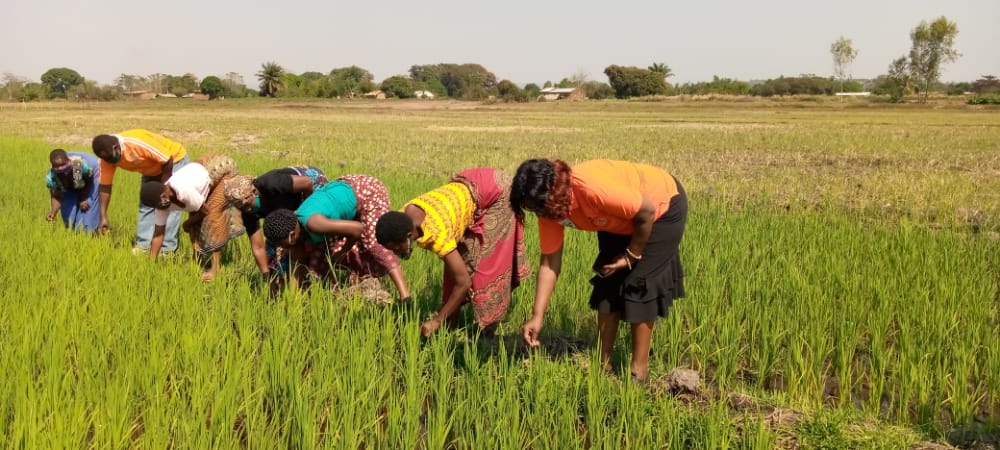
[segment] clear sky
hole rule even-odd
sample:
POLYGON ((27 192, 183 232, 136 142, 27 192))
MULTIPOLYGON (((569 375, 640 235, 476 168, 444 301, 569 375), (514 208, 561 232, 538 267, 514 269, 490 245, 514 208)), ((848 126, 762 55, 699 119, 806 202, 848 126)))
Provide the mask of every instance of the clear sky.
POLYGON ((265 61, 275 61, 294 73, 357 65, 371 71, 377 80, 406 72, 412 64, 480 63, 499 77, 520 83, 554 81, 582 72, 590 79, 607 81, 602 69, 609 64, 647 66, 653 62, 665 62, 675 73, 672 83, 707 80, 715 75, 746 80, 813 73, 824 77, 833 74, 829 45, 842 35, 853 40, 858 55, 850 70, 855 78, 871 78, 884 73, 891 60, 909 52, 909 32, 923 20, 930 21, 943 15, 958 25, 957 48, 963 55, 957 62, 944 66, 943 81, 972 81, 985 74, 1000 75, 1000 0, 837 0, 826 2, 803 0, 714 1, 624 0, 597 2, 589 0, 513 0, 490 2, 470 0, 377 0, 346 2, 337 0, 260 1, 206 0, 141 1, 131 0, 12 0, 4 10, 5 19, 0 31, 0 71, 36 80, 49 68, 67 66, 100 83, 110 83, 120 74, 193 73, 200 78, 234 72, 242 74, 250 87, 258 84, 254 75, 265 61))

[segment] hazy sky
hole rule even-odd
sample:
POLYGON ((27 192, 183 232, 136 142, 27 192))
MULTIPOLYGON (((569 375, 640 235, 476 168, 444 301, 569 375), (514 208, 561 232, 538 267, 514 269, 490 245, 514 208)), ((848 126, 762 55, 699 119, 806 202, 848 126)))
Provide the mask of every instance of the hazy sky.
POLYGON ((0 33, 0 73, 9 72, 35 80, 48 68, 66 66, 99 83, 111 83, 119 74, 192 73, 199 77, 236 72, 244 75, 247 85, 257 85, 255 74, 263 62, 274 61, 295 73, 355 65, 371 70, 377 80, 406 72, 412 64, 479 62, 498 76, 518 83, 556 81, 582 71, 591 79, 607 81, 602 69, 611 64, 645 66, 664 61, 675 73, 672 83, 707 80, 716 75, 747 80, 812 73, 827 77, 833 72, 829 45, 842 35, 851 39, 859 53, 850 71, 857 78, 869 78, 884 73, 891 60, 909 52, 909 32, 921 22, 944 15, 959 26, 957 48, 964 56, 943 68, 943 81, 971 81, 984 74, 1000 75, 1000 0, 835 0, 823 3, 806 0, 713 1, 623 0, 600 2, 584 0, 512 0, 491 2, 450 0, 288 1, 177 0, 152 2, 140 0, 11 0, 0 33))

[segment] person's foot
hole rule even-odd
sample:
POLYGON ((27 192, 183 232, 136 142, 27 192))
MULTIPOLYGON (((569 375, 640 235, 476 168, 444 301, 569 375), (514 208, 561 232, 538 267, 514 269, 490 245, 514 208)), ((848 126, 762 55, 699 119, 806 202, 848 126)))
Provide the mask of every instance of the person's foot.
POLYGON ((648 369, 644 370, 637 370, 632 367, 631 374, 632 381, 641 384, 645 384, 648 380, 648 369))
POLYGON ((648 381, 648 373, 647 375, 640 378, 635 372, 631 373, 631 381, 633 384, 642 385, 646 385, 648 381))
POLYGON ((601 369, 606 375, 613 376, 617 375, 616 371, 611 363, 610 359, 608 360, 602 360, 600 367, 601 369))
POLYGON ((206 282, 211 282, 214 278, 216 276, 216 272, 212 271, 207 271, 202 274, 202 280, 206 282))

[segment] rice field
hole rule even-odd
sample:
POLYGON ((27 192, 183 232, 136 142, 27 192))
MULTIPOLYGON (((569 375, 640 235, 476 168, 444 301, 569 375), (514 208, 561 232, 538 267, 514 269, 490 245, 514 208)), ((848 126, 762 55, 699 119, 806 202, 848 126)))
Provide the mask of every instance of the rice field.
MULTIPOLYGON (((0 443, 5 448, 312 448, 524 449, 603 448, 997 448, 1000 444, 1000 110, 961 106, 879 106, 858 102, 599 102, 502 105, 451 102, 277 101, 254 100, 209 102, 161 101, 105 104, 0 104, 1 218, 5 247, 0 254, 0 443), (535 281, 522 284, 496 338, 479 337, 473 325, 421 338, 418 326, 439 306, 441 262, 421 249, 402 265, 417 304, 380 307, 318 287, 267 298, 244 237, 226 247, 223 271, 210 285, 200 281, 198 266, 185 254, 154 262, 131 254, 139 176, 119 172, 110 209, 112 232, 99 238, 76 235, 44 220, 49 202, 43 179, 53 147, 87 152, 93 135, 143 127, 183 142, 192 154, 227 153, 250 175, 291 164, 315 164, 331 174, 368 173, 384 180, 397 207, 468 166, 495 166, 512 172, 527 157, 557 157, 573 162, 600 157, 659 164, 682 180, 690 196, 690 214, 682 250, 688 297, 678 301, 654 333, 648 386, 598 371, 595 316, 587 307, 589 268, 597 249, 594 235, 568 232, 563 273, 546 318, 542 347, 531 351, 522 344, 520 326, 530 315, 535 281), (678 368, 698 371, 699 390, 677 390, 670 374, 678 368)), ((628 368, 628 331, 623 329, 615 363, 628 368)), ((528 218, 528 249, 536 268, 538 247, 534 221, 528 218)))

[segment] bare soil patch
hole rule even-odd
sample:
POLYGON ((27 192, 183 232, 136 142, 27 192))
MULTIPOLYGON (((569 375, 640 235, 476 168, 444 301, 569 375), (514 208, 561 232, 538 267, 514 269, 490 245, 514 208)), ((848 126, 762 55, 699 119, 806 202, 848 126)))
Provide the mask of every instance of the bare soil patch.
POLYGON ((761 123, 725 123, 703 122, 669 122, 667 123, 635 124, 625 125, 625 128, 634 129, 657 129, 661 128, 672 129, 716 130, 751 130, 768 129, 787 128, 788 126, 783 124, 761 123))
POLYGON ((447 126, 431 125, 425 128, 430 131, 453 132, 479 132, 502 133, 518 133, 525 132, 548 133, 572 133, 581 132, 583 129, 568 127, 552 127, 530 126, 498 126, 494 127, 486 126, 447 126))
POLYGON ((235 134, 230 137, 229 144, 234 146, 251 145, 255 145, 260 143, 263 141, 263 137, 252 134, 235 134))
POLYGON ((159 133, 175 141, 185 144, 211 138, 215 135, 210 131, 176 131, 164 130, 159 133))
POLYGON ((955 449, 952 446, 928 441, 929 442, 923 442, 917 443, 909 447, 910 450, 942 450, 955 449))
POLYGON ((45 140, 55 145, 67 144, 73 146, 85 147, 85 148, 89 149, 91 145, 94 136, 87 136, 75 134, 70 134, 66 135, 61 135, 45 136, 45 140))

